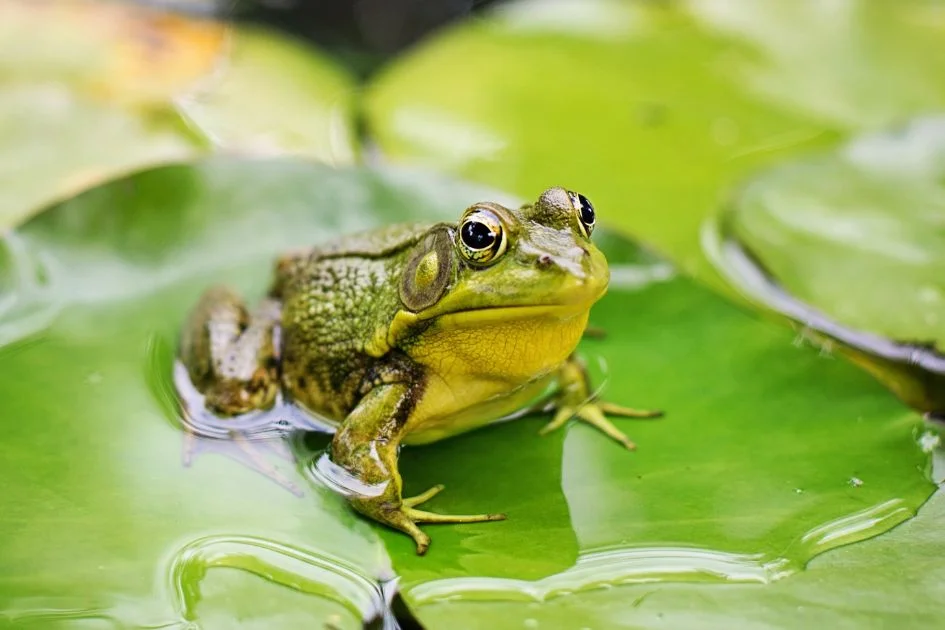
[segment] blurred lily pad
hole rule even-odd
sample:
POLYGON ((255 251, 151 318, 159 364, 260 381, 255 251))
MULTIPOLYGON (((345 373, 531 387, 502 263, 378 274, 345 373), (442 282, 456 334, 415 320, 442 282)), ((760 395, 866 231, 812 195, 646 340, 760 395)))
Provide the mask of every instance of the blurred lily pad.
POLYGON ((222 23, 187 17, 128 4, 90 0, 35 2, 27 0, 0 0, 0 197, 0 225, 11 225, 44 205, 65 198, 109 178, 151 164, 173 161, 221 149, 250 153, 295 152, 334 163, 347 163, 354 159, 350 114, 353 90, 348 76, 313 51, 257 29, 234 29, 222 23))
POLYGON ((368 125, 382 152, 395 161, 427 164, 521 194, 550 182, 568 182, 611 210, 607 220, 658 248, 683 270, 727 292, 700 249, 700 230, 704 218, 715 210, 721 197, 747 174, 790 155, 831 144, 850 131, 873 127, 945 106, 945 55, 941 55, 945 18, 940 3, 918 0, 897 2, 793 0, 758 0, 658 2, 643 0, 520 0, 499 6, 486 17, 448 30, 392 64, 372 86, 367 96, 368 125))
POLYGON ((920 420, 873 381, 848 365, 793 344, 789 332, 760 321, 674 273, 673 267, 602 229, 599 240, 612 264, 612 290, 592 312, 592 322, 608 334, 581 344, 607 397, 617 403, 663 408, 667 418, 646 422, 619 421, 641 446, 634 454, 582 425, 543 439, 535 435, 545 419, 531 416, 424 447, 404 449, 402 458, 408 493, 444 481, 449 489, 431 502, 431 509, 454 512, 486 509, 509 512, 508 522, 434 528, 429 555, 417 558, 409 539, 355 516, 342 500, 312 480, 304 452, 316 453, 325 438, 197 440, 182 433, 168 392, 174 341, 183 315, 207 284, 229 282, 253 299, 266 288, 274 255, 287 248, 323 242, 338 234, 393 221, 455 219, 466 205, 484 199, 513 202, 507 195, 420 172, 333 169, 303 161, 215 159, 147 170, 84 193, 37 216, 5 238, 0 277, 6 295, 0 325, 0 395, 5 401, 0 469, 7 490, 0 534, 0 606, 17 622, 108 619, 119 625, 251 620, 276 628, 297 626, 298 616, 277 614, 270 595, 275 584, 297 592, 277 599, 289 603, 306 594, 306 612, 342 627, 390 614, 385 605, 395 587, 422 617, 448 602, 482 601, 484 621, 517 602, 568 601, 567 593, 638 581, 655 590, 664 582, 773 582, 799 570, 818 552, 874 535, 910 518, 934 488, 926 474, 929 456, 916 442, 920 420))
POLYGON ((753 298, 845 343, 912 374, 897 390, 916 407, 928 411, 945 412, 945 118, 928 116, 900 128, 858 136, 834 150, 780 165, 746 182, 720 222, 718 260, 721 269, 753 298))

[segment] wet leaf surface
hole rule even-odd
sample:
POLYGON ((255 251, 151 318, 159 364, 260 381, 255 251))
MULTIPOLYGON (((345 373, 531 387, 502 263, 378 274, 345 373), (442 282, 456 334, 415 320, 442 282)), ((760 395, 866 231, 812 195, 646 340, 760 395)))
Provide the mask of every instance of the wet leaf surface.
MULTIPOLYGON (((125 624, 181 623, 186 620, 254 619, 271 627, 292 627, 299 616, 273 608, 273 583, 295 593, 274 596, 287 603, 305 595, 305 611, 344 626, 381 612, 396 575, 407 602, 435 628, 443 601, 490 600, 475 618, 493 621, 501 611, 545 599, 578 611, 588 595, 557 596, 621 582, 648 581, 647 590, 677 590, 671 582, 766 582, 800 569, 814 553, 878 533, 909 517, 934 488, 926 476, 928 457, 917 445, 919 419, 856 368, 792 342, 792 337, 674 274, 671 267, 604 229, 598 233, 612 264, 612 290, 591 315, 607 335, 581 344, 607 397, 617 403, 667 410, 660 421, 618 421, 640 446, 633 454, 582 425, 543 439, 535 435, 546 418, 529 417, 402 453, 408 492, 445 482, 448 489, 429 504, 436 511, 507 510, 508 522, 429 528, 435 544, 419 559, 407 539, 355 516, 340 498, 312 481, 307 460, 292 455, 325 445, 324 435, 305 442, 219 440, 210 448, 189 450, 168 394, 173 347, 183 315, 209 283, 229 282, 254 300, 266 289, 273 256, 284 249, 331 240, 334 235, 393 221, 453 219, 471 202, 508 196, 420 172, 336 170, 306 162, 216 159, 150 170, 90 191, 41 214, 5 239, 0 275, 6 294, 0 326, 0 394, 5 402, 0 459, 7 508, 0 518, 0 588, 0 609, 41 626, 55 617, 75 621, 106 617, 125 624), (299 494, 279 484, 287 479, 299 494)), ((633 591, 618 588, 608 610, 626 612, 633 591)))

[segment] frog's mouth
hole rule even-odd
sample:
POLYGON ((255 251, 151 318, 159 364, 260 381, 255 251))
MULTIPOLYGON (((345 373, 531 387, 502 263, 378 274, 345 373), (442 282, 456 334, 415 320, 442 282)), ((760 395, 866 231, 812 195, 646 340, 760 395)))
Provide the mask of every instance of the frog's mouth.
POLYGON ((529 319, 554 319, 565 321, 578 317, 587 315, 591 306, 606 293, 607 285, 605 284, 592 292, 576 296, 569 300, 543 303, 538 301, 532 303, 477 306, 454 311, 435 308, 417 314, 418 319, 427 321, 436 320, 443 324, 460 326, 500 324, 505 322, 529 319))
POLYGON ((566 321, 585 316, 588 314, 590 304, 560 304, 556 305, 527 305, 477 308, 430 317, 446 327, 486 326, 530 319, 546 319, 566 321))

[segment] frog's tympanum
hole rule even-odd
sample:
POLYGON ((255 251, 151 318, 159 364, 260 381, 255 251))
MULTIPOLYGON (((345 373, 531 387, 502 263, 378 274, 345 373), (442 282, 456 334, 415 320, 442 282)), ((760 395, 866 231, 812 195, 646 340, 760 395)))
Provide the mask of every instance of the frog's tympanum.
POLYGON ((583 195, 552 187, 535 202, 514 210, 487 201, 467 208, 457 224, 399 225, 345 237, 325 246, 287 255, 278 260, 268 297, 251 313, 237 295, 219 287, 206 292, 183 329, 180 354, 194 385, 204 394, 208 408, 227 417, 272 406, 280 390, 286 399, 337 425, 330 449, 330 461, 373 492, 348 498, 357 511, 412 536, 421 555, 431 542, 417 523, 467 523, 505 519, 502 514, 446 515, 417 509, 443 487, 437 486, 415 497, 403 497, 398 465, 399 445, 430 443, 493 422, 529 405, 555 380, 558 385, 550 401, 556 413, 541 433, 554 430, 576 416, 632 450, 634 444, 604 416, 653 417, 659 412, 640 411, 593 400, 584 366, 572 355, 585 329, 590 308, 607 290, 609 275, 606 259, 590 239, 596 221, 594 208, 583 195))

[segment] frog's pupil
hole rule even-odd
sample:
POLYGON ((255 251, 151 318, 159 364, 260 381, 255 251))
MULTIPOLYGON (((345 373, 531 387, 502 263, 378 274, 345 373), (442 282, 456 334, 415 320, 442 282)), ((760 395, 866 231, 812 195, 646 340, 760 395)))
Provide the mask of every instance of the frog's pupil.
POLYGON ((468 221, 462 226, 461 235, 463 241, 469 249, 478 250, 488 248, 495 242, 496 236, 490 227, 484 223, 477 221, 468 221))
POLYGON ((592 204, 584 195, 578 194, 580 205, 581 220, 586 225, 593 225, 595 222, 595 212, 592 204))

